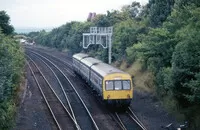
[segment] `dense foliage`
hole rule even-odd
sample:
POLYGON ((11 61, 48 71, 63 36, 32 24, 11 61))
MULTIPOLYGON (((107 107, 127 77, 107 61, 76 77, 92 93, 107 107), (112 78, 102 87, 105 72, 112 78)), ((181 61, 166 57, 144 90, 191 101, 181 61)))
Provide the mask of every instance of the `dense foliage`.
MULTIPOLYGON (((24 58, 23 51, 19 44, 19 42, 17 42, 12 38, 9 36, 7 32, 3 32, 6 34, 3 34, 0 30, 0 128, 1 130, 8 129, 12 126, 14 118, 15 110, 15 105, 16 101, 15 100, 17 88, 19 87, 20 82, 22 74, 24 63, 24 58)), ((0 16, 0 18, 0 23, 2 20, 0 16)))
POLYGON ((5 11, 0 11, 0 28, 1 28, 3 33, 7 35, 12 34, 14 30, 13 26, 11 25, 10 24, 10 18, 8 14, 7 15, 5 11))
MULTIPOLYGON (((163 100, 167 98, 171 101, 174 100, 179 104, 174 104, 180 113, 184 114, 186 120, 189 120, 191 129, 195 129, 200 128, 200 112, 197 111, 200 107, 200 5, 198 1, 194 0, 149 0, 149 3, 143 7, 138 3, 134 2, 130 5, 126 5, 119 11, 116 10, 111 12, 108 11, 106 15, 97 15, 91 22, 70 22, 48 33, 44 31, 36 32, 34 36, 32 32, 28 35, 35 39, 37 43, 44 45, 61 49, 67 48, 73 53, 83 51, 82 47, 80 43, 82 40, 81 34, 88 31, 90 26, 99 26, 103 27, 110 26, 114 26, 113 41, 113 57, 113 61, 127 61, 128 64, 132 64, 135 60, 140 60, 143 66, 142 68, 150 71, 154 74, 155 80, 155 90, 158 96, 163 100)), ((98 56, 102 59, 107 59, 107 50, 104 50, 100 47, 91 45, 90 50, 85 50, 88 52, 98 56)))

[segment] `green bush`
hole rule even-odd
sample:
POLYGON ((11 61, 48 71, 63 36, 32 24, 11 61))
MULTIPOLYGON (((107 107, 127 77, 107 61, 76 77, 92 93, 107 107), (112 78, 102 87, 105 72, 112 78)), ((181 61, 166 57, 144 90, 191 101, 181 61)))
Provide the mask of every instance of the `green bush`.
POLYGON ((16 95, 16 91, 17 87, 19 87, 20 80, 23 72, 24 60, 24 55, 23 50, 20 46, 18 42, 8 36, 5 36, 0 32, 0 79, 0 129, 8 129, 11 127, 12 127, 14 116, 15 110, 15 106, 14 99, 16 95))

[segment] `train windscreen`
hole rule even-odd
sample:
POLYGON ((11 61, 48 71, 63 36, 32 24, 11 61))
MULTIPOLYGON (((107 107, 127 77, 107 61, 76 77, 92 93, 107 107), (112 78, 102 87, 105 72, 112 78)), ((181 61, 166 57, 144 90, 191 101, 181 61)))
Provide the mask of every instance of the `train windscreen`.
POLYGON ((131 88, 131 84, 130 80, 107 80, 106 83, 106 90, 109 90, 107 91, 112 90, 130 90, 131 88))

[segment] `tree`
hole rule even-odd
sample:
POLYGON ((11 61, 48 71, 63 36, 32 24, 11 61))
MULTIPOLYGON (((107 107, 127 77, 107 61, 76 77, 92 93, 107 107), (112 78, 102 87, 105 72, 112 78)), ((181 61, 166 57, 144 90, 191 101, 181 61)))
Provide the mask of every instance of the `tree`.
POLYGON ((109 20, 107 19, 106 15, 96 15, 96 16, 93 21, 94 24, 99 27, 106 27, 110 26, 109 20))
POLYGON ((137 38, 138 33, 142 33, 141 30, 145 27, 142 24, 142 23, 135 21, 131 19, 128 19, 128 20, 120 22, 120 23, 115 24, 114 28, 113 39, 113 48, 114 52, 113 54, 115 55, 115 59, 123 58, 127 56, 126 53, 126 49, 134 44, 136 44, 138 41, 138 36, 137 38))
POLYGON ((127 5, 123 6, 121 10, 122 10, 123 13, 127 13, 128 17, 131 18, 135 18, 135 20, 140 13, 141 7, 141 6, 139 2, 132 2, 132 4, 131 5, 127 5))
POLYGON ((10 18, 8 14, 7 15, 5 11, 0 11, 0 26, 2 30, 2 34, 3 33, 7 35, 12 34, 14 30, 13 26, 11 25, 10 24, 10 18))
POLYGON ((154 27, 158 27, 162 25, 162 24, 170 14, 172 10, 174 4, 174 0, 149 0, 149 2, 147 6, 148 10, 147 10, 149 22, 150 24, 150 26, 154 27))
POLYGON ((190 7, 190 12, 189 16, 190 16, 187 21, 188 24, 180 29, 177 33, 177 37, 179 41, 173 54, 172 62, 173 64, 172 68, 173 72, 173 79, 175 87, 175 88, 174 92, 177 97, 182 105, 186 105, 186 100, 189 103, 195 104, 199 104, 200 100, 200 89, 199 85, 200 81, 200 43, 199 45, 200 37, 200 28, 199 30, 200 24, 200 8, 198 8, 194 9, 194 7, 190 7))

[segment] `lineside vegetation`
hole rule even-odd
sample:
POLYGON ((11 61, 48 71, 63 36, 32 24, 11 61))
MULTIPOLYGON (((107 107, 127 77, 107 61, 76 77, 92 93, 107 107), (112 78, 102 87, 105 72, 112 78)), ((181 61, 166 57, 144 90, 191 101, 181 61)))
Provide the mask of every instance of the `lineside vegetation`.
POLYGON ((23 73, 24 61, 24 55, 23 50, 19 44, 19 42, 15 41, 16 40, 12 38, 13 30, 14 30, 12 26, 10 25, 9 24, 9 17, 6 13, 5 11, 0 11, 0 128, 2 130, 6 130, 11 128, 14 124, 14 120, 16 108, 16 98, 17 90, 19 87, 23 73), (4 26, 3 29, 1 26, 4 26))

